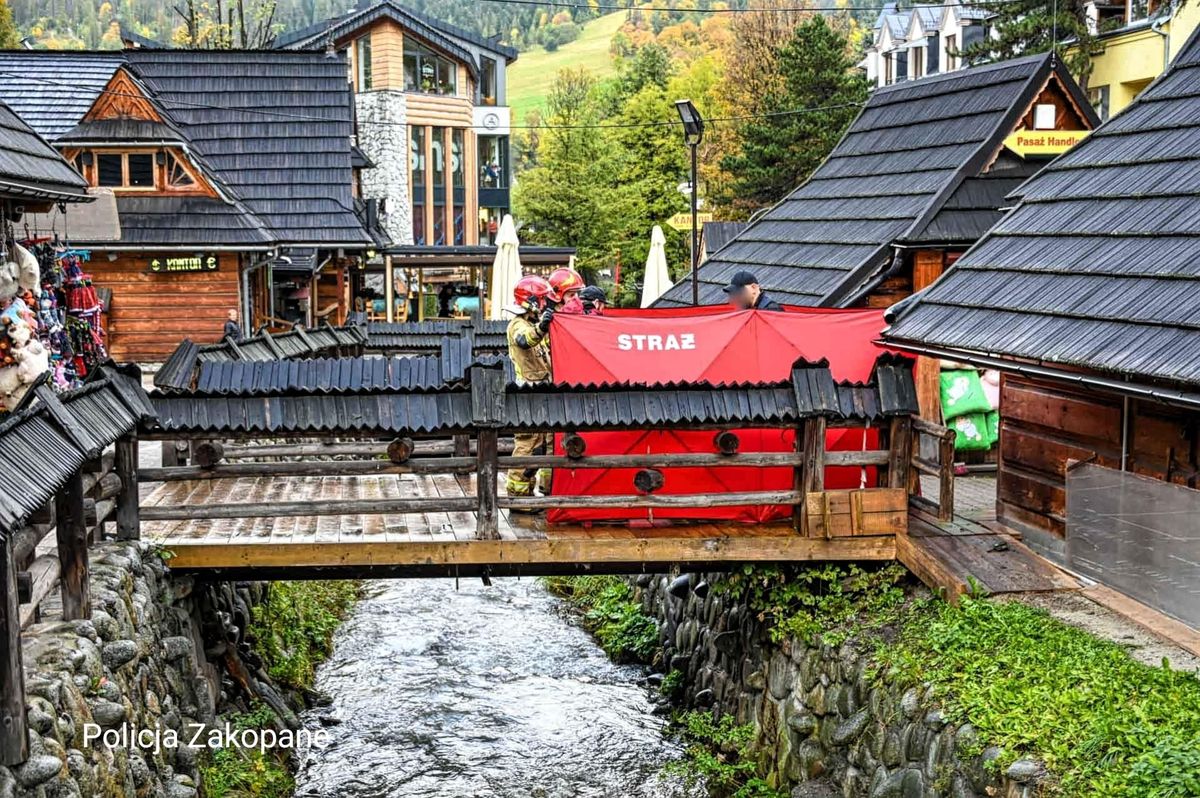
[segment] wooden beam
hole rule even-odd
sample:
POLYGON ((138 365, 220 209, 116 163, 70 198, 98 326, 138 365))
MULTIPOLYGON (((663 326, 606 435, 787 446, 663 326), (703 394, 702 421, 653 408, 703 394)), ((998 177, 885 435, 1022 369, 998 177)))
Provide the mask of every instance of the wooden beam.
POLYGON ((702 508, 727 506, 796 504, 802 501, 802 494, 792 491, 763 491, 759 492, 738 492, 711 494, 608 495, 597 496, 577 495, 556 495, 544 497, 499 497, 499 506, 506 509, 548 509, 562 507, 623 508, 678 507, 698 507, 702 508))
POLYGON ((21 632, 15 561, 10 539, 6 536, 0 543, 0 765, 16 765, 25 761, 29 756, 22 659, 21 632))
MULTIPOLYGON (((351 443, 293 443, 258 445, 225 445, 225 460, 230 460, 273 457, 295 457, 302 458, 336 456, 348 456, 362 458, 387 456, 390 441, 365 440, 351 443)), ((441 455, 452 455, 454 442, 440 440, 417 440, 410 457, 441 455)), ((501 439, 499 446, 500 452, 511 452, 513 443, 511 439, 501 439)))
POLYGON ((142 521, 157 521, 232 518, 259 518, 375 514, 393 514, 427 512, 470 511, 476 509, 477 499, 472 496, 458 497, 421 497, 394 499, 360 499, 294 502, 234 503, 214 505, 152 506, 141 508, 142 521))
POLYGON ((938 502, 940 520, 945 521, 952 520, 954 515, 954 500, 955 482, 954 467, 955 437, 952 431, 947 431, 951 433, 942 437, 939 443, 940 472, 939 477, 940 482, 938 502))
POLYGON ((499 538, 498 479, 498 457, 497 453, 498 437, 494 429, 481 429, 478 434, 477 481, 477 522, 476 537, 487 540, 499 538))
MULTIPOLYGON (((812 493, 820 493, 824 491, 824 478, 827 461, 825 448, 827 423, 824 417, 812 417, 804 421, 796 437, 796 447, 803 460, 796 470, 794 480, 795 492, 802 496, 812 493)), ((800 501, 793 511, 793 521, 798 534, 807 535, 810 528, 809 509, 806 501, 800 501)))
MULTIPOLYGON (((787 452, 745 452, 727 455, 710 453, 651 454, 582 456, 578 458, 555 456, 500 457, 500 468, 564 468, 568 469, 591 468, 603 469, 618 468, 726 467, 794 467, 803 465, 805 459, 803 453, 787 452)), ((825 466, 886 466, 889 461, 889 452, 880 450, 825 452, 825 466)))
POLYGON ((37 620, 40 603, 58 586, 58 582, 61 571, 61 566, 56 552, 50 552, 37 558, 31 565, 28 572, 31 576, 31 590, 30 601, 20 606, 20 620, 21 628, 25 628, 37 620))
POLYGON ((202 570, 218 568, 269 568, 424 565, 432 569, 458 565, 576 565, 580 563, 626 564, 634 571, 642 563, 775 562, 879 560, 895 559, 895 538, 890 536, 839 538, 829 540, 788 535, 720 537, 575 538, 395 543, 232 543, 172 545, 169 566, 175 570, 202 570))
POLYGON ((117 496, 117 515, 116 520, 118 540, 136 540, 140 538, 140 526, 138 482, 138 446, 136 436, 128 435, 121 438, 116 442, 114 467, 116 475, 120 478, 121 489, 117 496))
POLYGON ((85 514, 82 479, 80 473, 76 472, 68 480, 62 491, 56 496, 56 526, 58 553, 61 565, 61 577, 64 620, 81 620, 90 617, 90 600, 88 566, 88 529, 85 514))
POLYGON ((256 463, 252 462, 225 463, 209 468, 194 466, 140 469, 139 478, 144 482, 167 482, 189 480, 206 480, 255 476, 348 476, 382 474, 459 474, 472 473, 476 467, 476 459, 472 457, 416 458, 400 465, 384 459, 370 460, 307 461, 256 463))

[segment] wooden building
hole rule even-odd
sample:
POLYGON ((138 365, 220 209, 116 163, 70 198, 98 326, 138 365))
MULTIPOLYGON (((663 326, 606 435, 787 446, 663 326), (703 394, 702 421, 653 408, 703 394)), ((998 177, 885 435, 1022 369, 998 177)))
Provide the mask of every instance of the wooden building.
POLYGON ((1073 501, 1111 499, 1122 484, 1137 484, 1151 502, 1130 500, 1121 511, 1103 515, 1103 532, 1120 552, 1090 558, 1092 565, 1127 564, 1128 591, 1137 594, 1139 582, 1173 573, 1170 590, 1191 589, 1191 607, 1200 608, 1196 595, 1200 542, 1192 520, 1200 509, 1200 492, 1173 489, 1161 483, 1200 487, 1200 155, 1200 43, 1194 34, 1174 65, 1126 110, 1022 187, 1019 204, 932 286, 892 309, 887 342, 908 351, 998 369, 1003 372, 997 508, 1000 521, 1023 531, 1046 551, 1073 561, 1073 534, 1089 529, 1073 501), (1078 463, 1109 477, 1113 490, 1071 493, 1078 463), (1168 501, 1192 508, 1169 515, 1171 531, 1151 545, 1138 542, 1168 501), (1193 573, 1185 577, 1177 569, 1189 563, 1193 573))
MULTIPOLYGON (((927 285, 1000 218, 1008 194, 1047 162, 1044 156, 1021 157, 1008 146, 1010 135, 1022 131, 1065 141, 1069 136, 1052 137, 1054 131, 1086 131, 1094 127, 1096 116, 1067 70, 1048 53, 877 88, 833 152, 806 182, 749 225, 699 268, 701 304, 724 303, 722 288, 737 270, 751 270, 774 299, 787 304, 831 307, 886 306, 927 285)), ((691 284, 685 278, 665 294, 658 304, 671 306, 691 304, 691 284)), ((1062 152, 1060 147, 1046 147, 1046 152, 1062 152)))
POLYGON ((120 360, 162 361, 184 337, 203 342, 219 340, 229 309, 239 309, 244 328, 289 326, 294 322, 343 321, 351 305, 347 265, 374 245, 355 209, 352 193, 352 108, 344 58, 313 53, 160 50, 143 47, 122 52, 0 52, 0 65, 10 77, 0 88, 0 94, 71 161, 92 188, 114 194, 119 237, 88 240, 89 218, 53 217, 39 223, 74 246, 91 250, 90 269, 97 287, 111 289, 107 334, 111 353, 120 360), (293 251, 304 251, 309 257, 289 258, 293 251))

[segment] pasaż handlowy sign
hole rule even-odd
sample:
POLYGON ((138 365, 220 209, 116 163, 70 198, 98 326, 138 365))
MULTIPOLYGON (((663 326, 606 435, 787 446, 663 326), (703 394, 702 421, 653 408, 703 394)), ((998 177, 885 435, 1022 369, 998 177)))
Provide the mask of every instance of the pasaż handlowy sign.
POLYGON ((1005 138, 1004 143, 1006 147, 1021 157, 1049 155, 1058 155, 1072 148, 1084 140, 1089 134, 1091 130, 1023 130, 1011 134, 1005 138))
MULTIPOLYGON (((603 316, 557 315, 550 331, 554 378, 557 383, 580 385, 611 383, 658 384, 701 381, 718 384, 788 381, 793 363, 801 357, 813 362, 827 358, 834 379, 865 382, 872 378, 874 363, 883 350, 874 343, 885 325, 880 310, 799 309, 782 313, 704 307, 683 309, 646 309, 603 316)), ((792 489, 793 469, 743 467, 697 468, 669 468, 662 494, 696 494, 792 489)), ((631 509, 564 508, 549 511, 547 518, 551 523, 623 520, 634 523, 672 519, 693 519, 762 522, 789 516, 790 506, 755 506, 749 507, 678 508, 631 509)), ((588 455, 713 452, 713 431, 644 430, 629 432, 583 432, 588 455)), ((618 495, 632 492, 631 469, 555 469, 552 495, 618 495)), ((744 452, 793 452, 795 431, 774 429, 737 430, 744 452)), ((831 429, 826 437, 829 450, 875 449, 879 433, 857 429, 831 429)), ((826 485, 831 488, 858 488, 863 475, 859 468, 827 468, 826 485)), ((868 481, 874 478, 874 469, 868 469, 868 481)), ((561 435, 555 450, 561 453, 561 435)))
POLYGON ((218 257, 214 254, 196 254, 192 255, 153 257, 149 260, 150 271, 154 273, 203 272, 217 271, 219 263, 218 257))

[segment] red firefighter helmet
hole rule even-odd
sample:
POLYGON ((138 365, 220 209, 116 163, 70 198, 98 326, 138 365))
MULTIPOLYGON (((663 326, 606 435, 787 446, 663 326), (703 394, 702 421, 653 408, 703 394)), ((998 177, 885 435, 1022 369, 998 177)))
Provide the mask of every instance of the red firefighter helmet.
POLYGON ((536 275, 526 275, 519 280, 514 288, 514 302, 525 311, 538 311, 543 309, 548 298, 553 297, 553 289, 551 285, 546 279, 536 275))
POLYGON ((553 291, 551 298, 556 302, 562 302, 566 293, 570 291, 578 291, 584 288, 586 284, 583 279, 575 270, 568 267, 563 267, 553 271, 548 278, 553 291))

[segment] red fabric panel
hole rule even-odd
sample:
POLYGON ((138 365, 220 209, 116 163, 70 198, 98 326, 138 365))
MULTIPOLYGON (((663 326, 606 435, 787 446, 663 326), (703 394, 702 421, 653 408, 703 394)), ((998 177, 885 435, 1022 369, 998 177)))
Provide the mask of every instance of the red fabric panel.
MULTIPOLYGON (((835 380, 869 381, 876 358, 885 350, 874 343, 884 325, 881 310, 796 309, 788 312, 734 311, 716 305, 706 308, 660 309, 618 312, 601 317, 577 315, 557 317, 552 330, 551 345, 555 381, 561 384, 643 383, 658 384, 673 382, 754 383, 786 380, 796 359, 803 357, 811 361, 828 358, 835 380)), ((700 519, 760 522, 787 517, 791 509, 785 506, 619 510, 568 508, 549 511, 547 520, 560 523, 620 520, 643 523, 671 519, 700 519)), ((749 468, 669 468, 662 493, 709 493, 791 489, 793 470, 749 468)), ((714 451, 712 432, 642 431, 585 434, 589 454, 617 454, 714 451)), ((633 469, 555 469, 552 495, 615 495, 632 493, 633 469)), ((743 451, 791 451, 794 439, 792 431, 768 430, 739 430, 743 451)), ((863 477, 860 468, 830 468, 825 478, 828 488, 858 488, 863 477)), ((826 443, 830 450, 862 449, 863 432, 851 430, 832 430, 826 443)), ((877 446, 878 434, 868 431, 868 449, 877 446)), ((867 484, 874 484, 874 469, 868 469, 867 484)))

